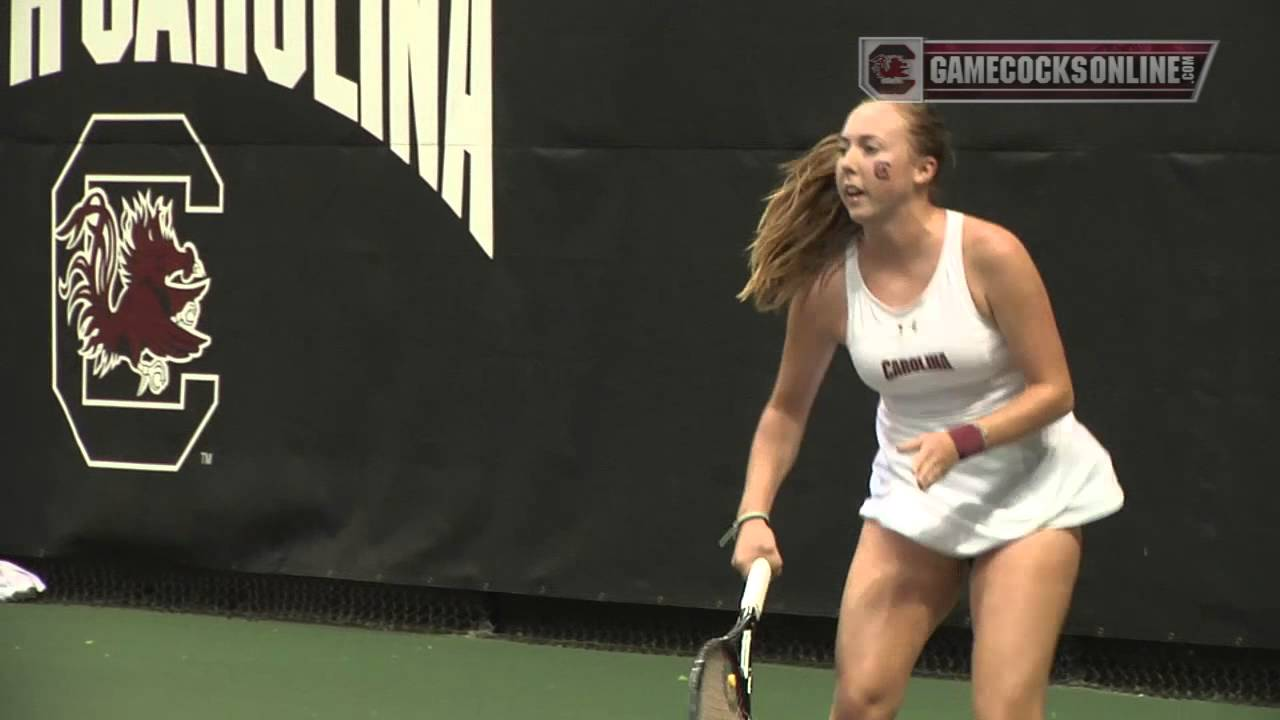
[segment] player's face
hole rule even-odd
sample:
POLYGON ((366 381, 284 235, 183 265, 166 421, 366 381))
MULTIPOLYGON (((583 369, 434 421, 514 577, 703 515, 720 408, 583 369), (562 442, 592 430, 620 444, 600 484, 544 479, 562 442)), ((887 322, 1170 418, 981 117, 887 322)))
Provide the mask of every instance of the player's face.
POLYGON ((906 118, 894 108, 892 103, 873 102, 861 105, 850 113, 841 132, 843 153, 836 164, 836 177, 842 200, 854 222, 864 223, 900 205, 911 197, 917 190, 920 163, 911 146, 906 118))

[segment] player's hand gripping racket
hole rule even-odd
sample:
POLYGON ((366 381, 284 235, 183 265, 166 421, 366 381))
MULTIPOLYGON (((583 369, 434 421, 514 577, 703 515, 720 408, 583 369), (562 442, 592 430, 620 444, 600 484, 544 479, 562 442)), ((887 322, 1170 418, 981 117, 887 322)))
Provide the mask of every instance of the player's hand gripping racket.
POLYGON ((765 559, 761 558, 753 562, 746 582, 737 621, 725 635, 706 642, 696 657, 690 676, 690 720, 751 720, 751 644, 752 636, 762 615, 764 602, 771 579, 771 567, 765 559))

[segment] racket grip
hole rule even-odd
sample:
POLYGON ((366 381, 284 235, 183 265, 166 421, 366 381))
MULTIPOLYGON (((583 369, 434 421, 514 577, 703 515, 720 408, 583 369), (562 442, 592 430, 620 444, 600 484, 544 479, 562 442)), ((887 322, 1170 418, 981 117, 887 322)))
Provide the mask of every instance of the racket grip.
POLYGON ((741 602, 741 609, 751 608, 757 618, 762 616, 764 603, 772 576, 772 570, 767 560, 763 558, 757 558, 750 568, 741 602))

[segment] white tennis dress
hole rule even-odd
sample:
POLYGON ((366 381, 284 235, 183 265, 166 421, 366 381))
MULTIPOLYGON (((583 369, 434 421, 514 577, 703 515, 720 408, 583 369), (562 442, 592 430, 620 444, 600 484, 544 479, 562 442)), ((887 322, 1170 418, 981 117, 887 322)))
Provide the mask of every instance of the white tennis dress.
POLYGON ((1002 334, 979 314, 968 288, 962 254, 963 213, 947 210, 943 249, 933 277, 918 300, 909 307, 891 308, 873 296, 863 283, 855 247, 850 247, 846 262, 848 313, 846 343, 858 375, 881 396, 875 423, 880 448, 871 466, 870 493, 859 514, 944 554, 969 558, 1042 528, 1079 526, 1117 512, 1125 501, 1108 452, 1072 413, 1014 442, 996 446, 960 461, 925 492, 918 487, 912 469, 912 455, 899 452, 895 446, 918 435, 977 420, 1013 399, 1026 386, 1022 373, 1014 365, 1002 334))

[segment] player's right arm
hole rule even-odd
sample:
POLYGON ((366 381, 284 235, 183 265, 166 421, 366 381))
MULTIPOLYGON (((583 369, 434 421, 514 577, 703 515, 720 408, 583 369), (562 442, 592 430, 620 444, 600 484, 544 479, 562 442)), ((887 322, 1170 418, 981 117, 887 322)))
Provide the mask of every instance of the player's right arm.
MULTIPOLYGON (((843 317, 843 282, 835 282, 829 277, 798 296, 789 305, 782 356, 772 392, 762 412, 751 444, 744 486, 736 517, 753 512, 769 512, 783 482, 793 465, 799 450, 813 403, 839 343, 843 321, 833 321, 835 317, 843 317)), ((772 529, 761 518, 743 522, 739 530, 732 561, 735 568, 745 576, 752 562, 760 556, 768 559, 776 576, 781 573, 782 561, 772 529)))

